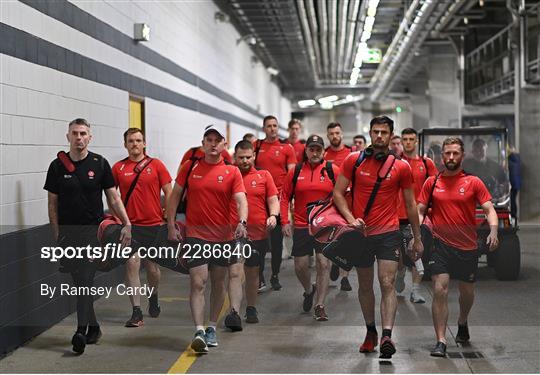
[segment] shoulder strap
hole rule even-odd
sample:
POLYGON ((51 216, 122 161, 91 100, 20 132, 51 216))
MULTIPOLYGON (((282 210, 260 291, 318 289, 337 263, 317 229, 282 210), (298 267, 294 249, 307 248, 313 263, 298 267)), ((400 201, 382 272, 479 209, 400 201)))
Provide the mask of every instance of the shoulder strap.
POLYGON ((66 170, 70 173, 71 173, 75 172, 75 166, 65 151, 61 151, 57 153, 57 156, 59 160, 66 170))
POLYGON ((364 212, 364 220, 369 213, 372 206, 377 193, 382 183, 388 175, 396 160, 396 157, 390 153, 384 162, 379 169, 377 173, 377 179, 374 186, 367 203, 364 212))
POLYGON ((333 185, 335 186, 336 180, 335 182, 334 170, 333 172, 332 162, 328 161, 327 161, 324 169, 325 169, 328 176, 331 180, 333 185))
POLYGON ((365 154, 363 150, 359 155, 353 167, 351 177, 351 192, 352 204, 354 207, 354 195, 355 185, 356 175, 356 171, 361 164, 365 159, 365 154))
POLYGON ((292 182, 292 193, 290 197, 289 202, 293 200, 295 195, 295 191, 299 175, 303 166, 303 163, 297 163, 295 167, 292 182))
POLYGON ((195 158, 191 160, 191 164, 186 175, 186 178, 184 188, 184 190, 185 192, 188 186, 188 180, 191 173, 195 165, 195 163, 199 161, 201 159, 197 158, 195 158))
POLYGON ((126 194, 124 205, 127 208, 128 203, 137 183, 141 173, 154 159, 150 157, 146 157, 139 162, 138 162, 134 168, 134 173, 136 173, 136 175, 129 188, 126 194))
POLYGON ((262 140, 258 139, 256 142, 255 151, 255 156, 254 165, 258 164, 257 163, 258 156, 260 149, 262 145, 262 140))
POLYGON ((430 192, 427 203, 425 212, 424 217, 421 224, 423 224, 428 213, 429 208, 433 206, 433 202, 432 200, 436 184, 436 183, 440 176, 442 172, 440 172, 435 176, 433 185, 430 192))
POLYGON ((423 162, 425 170, 425 177, 424 181, 429 177, 428 170, 427 162, 426 157, 422 155, 421 158, 423 162))
POLYGON ((197 151, 199 148, 199 146, 195 146, 195 147, 190 148, 191 152, 191 154, 189 158, 191 160, 192 160, 196 159, 195 155, 197 151))

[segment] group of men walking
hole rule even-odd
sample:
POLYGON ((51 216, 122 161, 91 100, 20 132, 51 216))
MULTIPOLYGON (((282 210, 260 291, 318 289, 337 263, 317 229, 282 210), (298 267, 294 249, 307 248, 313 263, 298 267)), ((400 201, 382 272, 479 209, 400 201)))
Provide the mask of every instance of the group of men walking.
MULTIPOLYGON (((110 167, 104 157, 87 151, 91 136, 89 123, 83 119, 72 120, 68 128, 69 153, 60 155, 50 165, 45 185, 49 199, 49 215, 55 240, 64 245, 96 243, 97 226, 104 216, 101 195, 105 191, 110 211, 124 224, 120 238, 123 244, 148 247, 155 243, 165 224, 168 240, 181 242, 183 248, 204 250, 201 256, 187 256, 186 263, 190 278, 190 307, 196 330, 191 346, 196 353, 206 353, 218 344, 216 328, 220 311, 228 293, 231 307, 223 323, 232 331, 242 331, 241 304, 245 293, 247 305, 244 316, 246 323, 258 323, 260 318, 256 306, 257 292, 266 286, 263 273, 266 253, 271 252, 271 288, 276 291, 283 289, 279 277, 283 252, 283 236, 292 237, 295 273, 303 289, 302 310, 312 311, 317 322, 329 320, 325 303, 331 277, 335 281, 341 273, 341 290, 352 290, 347 272, 336 267, 322 253, 324 246, 310 234, 307 209, 309 203, 332 196, 336 207, 353 230, 342 238, 340 245, 357 272, 359 301, 366 325, 366 335, 359 352, 373 352, 379 344, 381 357, 389 358, 397 351, 391 336, 397 308, 396 290, 402 291, 404 271, 398 271, 401 264, 413 270, 412 303, 426 302, 418 290, 420 280, 413 264, 425 253, 419 224, 426 224, 435 236, 434 245, 428 260, 434 284, 433 317, 437 341, 431 355, 446 356, 445 332, 448 318, 447 298, 450 275, 459 279, 460 309, 458 338, 463 342, 469 340, 467 317, 473 304, 475 275, 478 261, 475 225, 475 208, 478 203, 485 210, 491 230, 487 240, 491 250, 497 247, 497 218, 489 193, 481 180, 464 172, 461 167, 465 151, 460 138, 447 138, 443 144, 444 171, 437 171, 432 161, 416 153, 417 132, 410 128, 402 131, 403 152, 389 150, 394 130, 394 122, 386 116, 374 117, 370 123, 371 146, 362 136, 355 137, 353 148, 344 145, 341 124, 331 122, 327 128, 328 148, 320 135, 312 135, 304 142, 299 139, 301 124, 297 119, 289 122, 290 138, 282 141, 278 136, 279 125, 276 117, 268 116, 263 119, 264 140, 241 140, 235 146, 233 159, 227 152, 224 132, 214 124, 205 128, 201 146, 189 149, 183 157, 173 186, 171 176, 161 161, 146 154, 144 132, 131 127, 124 134, 124 144, 129 156, 110 167), (376 328, 374 284, 375 260, 381 292, 381 341, 376 328), (177 226, 177 209, 181 203, 185 208, 185 235, 177 226), (210 281, 209 319, 206 325, 205 288, 210 281), (313 281, 309 265, 311 256, 315 257, 315 276, 313 281), (161 192, 165 197, 165 210, 161 203, 161 192)), ((78 329, 72 339, 73 351, 83 353, 87 344, 98 342, 102 334, 93 309, 92 296, 77 296, 78 329)), ((158 302, 159 266, 147 259, 143 261, 135 254, 127 260, 126 281, 129 286, 140 286, 139 271, 143 262, 154 293, 149 298, 149 316, 158 317, 161 310, 158 302)), ((97 268, 91 258, 65 264, 76 285, 91 286, 97 268)), ((139 296, 131 296, 133 311, 125 327, 137 327, 145 324, 139 296)))

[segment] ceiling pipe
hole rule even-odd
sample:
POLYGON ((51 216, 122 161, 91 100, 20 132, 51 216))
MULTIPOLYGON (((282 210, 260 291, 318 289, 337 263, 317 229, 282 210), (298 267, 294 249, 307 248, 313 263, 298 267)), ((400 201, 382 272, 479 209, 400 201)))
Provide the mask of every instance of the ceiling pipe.
POLYGON ((329 78, 328 75, 329 58, 327 38, 327 27, 328 21, 326 5, 326 0, 318 0, 318 13, 319 17, 320 33, 319 38, 321 46, 321 52, 323 64, 323 69, 322 80, 325 81, 329 78))
POLYGON ((360 0, 353 0, 349 8, 347 18, 347 25, 346 34, 347 38, 346 43, 344 48, 345 56, 342 62, 342 68, 340 71, 344 72, 344 76, 339 78, 348 79, 349 74, 344 71, 353 65, 351 61, 355 44, 354 41, 358 38, 357 25, 360 24, 360 20, 358 18, 358 14, 360 6, 360 0))
POLYGON ((465 3, 469 2, 468 10, 472 5, 478 1, 474 0, 458 0, 451 4, 447 11, 443 15, 440 20, 435 27, 435 32, 442 32, 451 21, 454 20, 454 16, 461 10, 465 3))
POLYGON ((453 3, 449 0, 440 1, 430 0, 421 1, 413 1, 392 42, 376 72, 371 81, 373 89, 370 98, 373 101, 378 101, 392 85, 399 72, 403 67, 403 62, 409 54, 414 53, 413 45, 417 47, 422 43, 429 33, 424 29, 436 7, 445 9, 453 3), (422 12, 416 24, 413 17, 418 10, 422 12), (421 38, 419 34, 424 31, 421 38), (409 27, 410 20, 413 21, 409 27))
POLYGON ((319 32, 317 20, 313 2, 312 0, 304 0, 304 4, 306 8, 308 20, 310 26, 312 43, 315 54, 317 60, 318 82, 320 82, 322 78, 323 74, 322 58, 322 54, 319 43, 319 38, 318 36, 319 32))
POLYGON ((329 22, 328 27, 328 34, 329 56, 329 68, 328 72, 329 76, 328 79, 334 79, 334 67, 336 63, 337 52, 336 49, 336 40, 337 18, 337 1, 330 1, 327 3, 328 11, 328 18, 329 22))
POLYGON ((349 4, 349 0, 345 0, 341 2, 341 7, 339 10, 339 26, 338 41, 336 53, 335 70, 335 78, 339 79, 343 78, 338 73, 343 71, 344 63, 344 53, 345 39, 347 35, 348 28, 347 15, 349 4))
POLYGON ((302 27, 305 42, 305 46, 307 47, 309 57, 312 67, 314 75, 314 81, 317 85, 319 81, 320 71, 320 67, 318 63, 318 59, 315 51, 314 50, 314 41, 312 36, 312 32, 309 25, 307 13, 304 4, 304 0, 297 0, 297 6, 299 13, 300 17, 301 29, 302 27))

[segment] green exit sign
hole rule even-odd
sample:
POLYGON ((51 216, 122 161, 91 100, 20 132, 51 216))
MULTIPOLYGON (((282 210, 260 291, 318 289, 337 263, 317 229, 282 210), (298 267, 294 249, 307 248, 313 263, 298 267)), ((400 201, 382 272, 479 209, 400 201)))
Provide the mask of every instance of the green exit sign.
POLYGON ((362 61, 365 63, 380 63, 382 59, 382 52, 380 49, 376 48, 369 48, 364 52, 364 56, 362 61))

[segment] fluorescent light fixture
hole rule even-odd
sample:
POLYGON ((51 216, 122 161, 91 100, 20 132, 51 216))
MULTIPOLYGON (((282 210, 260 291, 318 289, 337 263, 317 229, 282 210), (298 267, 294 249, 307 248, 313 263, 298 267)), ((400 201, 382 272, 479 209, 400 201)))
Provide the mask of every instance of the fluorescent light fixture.
POLYGON ((326 103, 335 101, 339 99, 340 98, 336 95, 332 95, 324 97, 323 97, 317 100, 321 104, 326 102, 326 103))
POLYGON ((333 103, 331 102, 324 102, 326 101, 320 102, 319 100, 320 106, 320 108, 323 110, 329 110, 333 108, 333 103))
POLYGON ((351 95, 347 95, 346 98, 347 101, 352 101, 353 100, 353 96, 351 95))
POLYGON ((279 74, 280 72, 279 70, 271 66, 266 68, 267 71, 270 75, 275 76, 279 74))
POLYGON ((298 101, 298 106, 301 108, 306 108, 312 106, 316 104, 316 101, 312 99, 308 99, 306 100, 302 100, 298 101))
POLYGON ((362 129, 364 133, 368 133, 369 131, 369 126, 364 126, 362 129))
POLYGON ((368 59, 369 57, 369 52, 367 44, 368 40, 371 38, 373 27, 375 22, 375 18, 380 0, 369 0, 368 4, 366 8, 366 17, 364 23, 363 29, 355 58, 354 64, 354 68, 351 74, 349 83, 352 86, 356 85, 361 74, 359 72, 359 68, 361 67, 363 60, 368 59))

